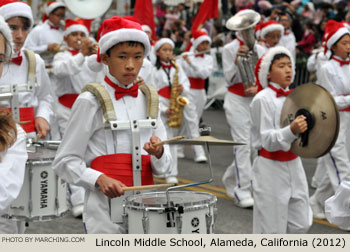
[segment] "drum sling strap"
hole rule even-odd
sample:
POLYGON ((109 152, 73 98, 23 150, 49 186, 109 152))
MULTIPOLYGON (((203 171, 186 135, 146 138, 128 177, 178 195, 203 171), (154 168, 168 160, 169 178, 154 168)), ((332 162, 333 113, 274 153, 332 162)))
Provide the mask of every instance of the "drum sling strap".
POLYGON ((19 103, 19 98, 18 96, 20 92, 34 92, 35 88, 35 84, 37 80, 36 77, 36 60, 34 52, 30 50, 23 50, 26 57, 28 61, 28 70, 27 83, 23 85, 11 84, 9 92, 11 93, 10 98, 10 103, 12 115, 14 120, 20 124, 27 133, 35 131, 34 112, 34 108, 32 107, 20 108, 19 103))

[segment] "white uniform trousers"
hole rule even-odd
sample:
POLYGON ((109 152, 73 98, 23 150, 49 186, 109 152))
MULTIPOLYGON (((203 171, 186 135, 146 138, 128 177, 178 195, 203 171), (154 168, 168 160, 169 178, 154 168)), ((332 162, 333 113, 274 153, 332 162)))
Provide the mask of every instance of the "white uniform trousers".
POLYGON ((0 217, 0 234, 24 234, 25 230, 25 221, 20 221, 12 220, 0 217))
MULTIPOLYGON (((177 145, 170 144, 169 147, 172 158, 172 162, 170 168, 170 169, 166 175, 166 177, 176 177, 178 174, 178 164, 177 149, 177 145)), ((167 134, 167 139, 175 137, 179 135, 179 128, 172 128, 168 126, 167 122, 167 118, 166 118, 162 116, 161 118, 165 127, 167 134)))
POLYGON ((229 92, 225 95, 224 106, 227 121, 230 127, 231 134, 233 141, 243 143, 246 145, 238 146, 233 148, 233 157, 234 159, 232 163, 226 170, 223 177, 224 184, 229 195, 234 195, 237 201, 251 197, 251 169, 252 171, 250 134, 251 122, 251 118, 249 106, 253 98, 243 97, 229 92))
MULTIPOLYGON (((196 109, 196 105, 190 100, 190 103, 184 107, 183 114, 183 121, 182 125, 178 134, 189 138, 197 138, 200 136, 199 129, 199 117, 196 109)), ((203 146, 199 145, 192 145, 192 148, 194 152, 195 158, 201 156, 205 156, 205 152, 203 146)), ((178 144, 177 149, 184 149, 184 145, 179 145, 178 144)))
POLYGON ((306 233, 312 224, 312 211, 309 205, 308 196, 308 187, 305 173, 300 158, 285 162, 271 160, 260 156, 255 159, 253 167, 253 194, 254 198, 253 219, 253 233, 261 234, 262 233, 275 233, 279 234, 288 233, 306 233))
POLYGON ((94 191, 90 190, 86 190, 85 197, 85 203, 84 207, 83 220, 86 233, 91 234, 104 234, 102 233, 111 234, 122 234, 126 232, 125 228, 121 225, 117 224, 111 222, 110 209, 110 203, 108 197, 103 194, 104 193, 99 192, 98 188, 94 191))
POLYGON ((325 166, 324 171, 326 171, 321 183, 317 188, 314 194, 314 196, 319 204, 324 208, 324 202, 329 196, 331 190, 333 195, 334 193, 342 181, 350 181, 350 163, 347 151, 347 145, 346 141, 347 137, 350 133, 350 112, 340 112, 340 125, 338 137, 336 142, 334 146, 331 151, 321 158, 322 160, 322 165, 325 166))

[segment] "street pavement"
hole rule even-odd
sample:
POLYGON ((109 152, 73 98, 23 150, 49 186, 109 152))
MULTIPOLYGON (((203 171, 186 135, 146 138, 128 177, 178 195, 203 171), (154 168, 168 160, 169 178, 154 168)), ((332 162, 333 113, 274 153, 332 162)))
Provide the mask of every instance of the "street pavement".
MULTIPOLYGON (((213 182, 198 186, 186 188, 194 194, 199 191, 203 192, 207 192, 217 197, 217 217, 215 221, 215 233, 228 234, 248 234, 252 233, 252 209, 242 209, 234 205, 233 199, 227 196, 221 180, 223 174, 232 161, 232 156, 233 150, 231 146, 215 146, 210 148, 210 155, 212 160, 213 178, 213 182)), ((27 228, 25 233, 32 234, 79 234, 84 233, 82 219, 74 218, 69 212, 65 217, 44 222, 31 222, 27 228)), ((202 181, 207 181, 210 177, 210 171, 207 164, 198 164, 193 161, 193 154, 190 146, 186 146, 186 157, 183 159, 179 159, 179 175, 178 177, 180 184, 187 184, 202 181)), ((231 140, 230 134, 223 109, 216 109, 210 108, 204 112, 203 119, 206 125, 210 126, 212 130, 211 135, 217 138, 231 140)), ((325 220, 315 220, 308 233, 317 234, 336 234, 347 233, 330 224, 325 220)), ((309 185, 316 166, 316 159, 304 159, 303 162, 309 185)), ((156 178, 156 183, 163 183, 165 179, 156 178)), ((315 189, 309 188, 310 196, 315 189)))

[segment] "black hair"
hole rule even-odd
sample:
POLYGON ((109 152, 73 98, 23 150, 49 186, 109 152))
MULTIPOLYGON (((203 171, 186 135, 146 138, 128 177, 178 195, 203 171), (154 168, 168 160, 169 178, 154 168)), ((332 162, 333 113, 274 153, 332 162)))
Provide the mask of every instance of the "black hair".
POLYGON ((157 54, 156 58, 156 62, 155 65, 157 70, 159 70, 161 67, 160 58, 157 54))
POLYGON ((269 68, 269 72, 271 71, 273 63, 277 60, 281 59, 282 58, 286 57, 290 59, 290 57, 285 53, 279 53, 275 55, 272 60, 269 68))
POLYGON ((55 8, 54 10, 49 13, 52 14, 50 13, 54 14, 55 14, 55 13, 57 10, 64 9, 65 11, 65 7, 60 6, 60 7, 55 8))
POLYGON ((106 53, 109 57, 110 55, 110 53, 113 48, 118 45, 126 43, 129 45, 127 46, 134 47, 135 47, 139 45, 143 45, 142 46, 145 51, 145 47, 143 43, 136 41, 122 41, 124 42, 120 42, 116 44, 107 50, 106 53))

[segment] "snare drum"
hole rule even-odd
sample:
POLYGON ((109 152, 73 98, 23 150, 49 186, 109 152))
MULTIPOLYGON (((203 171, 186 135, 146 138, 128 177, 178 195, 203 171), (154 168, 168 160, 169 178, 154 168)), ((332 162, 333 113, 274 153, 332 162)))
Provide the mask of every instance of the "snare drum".
POLYGON ((172 191, 168 193, 171 204, 170 210, 167 206, 167 198, 165 192, 157 192, 134 195, 127 197, 124 203, 124 221, 128 233, 133 234, 145 233, 146 234, 187 234, 198 233, 202 234, 209 233, 214 233, 215 228, 216 208, 217 197, 211 194, 202 192, 172 191), (169 221, 170 215, 172 216, 173 222, 169 221))
POLYGON ((51 165, 56 153, 56 150, 41 146, 35 146, 35 152, 28 152, 28 159, 25 172, 24 182, 18 197, 10 206, 7 212, 3 217, 16 220, 35 221, 42 221, 54 219, 63 216, 68 212, 67 195, 67 184, 55 175, 51 165))

